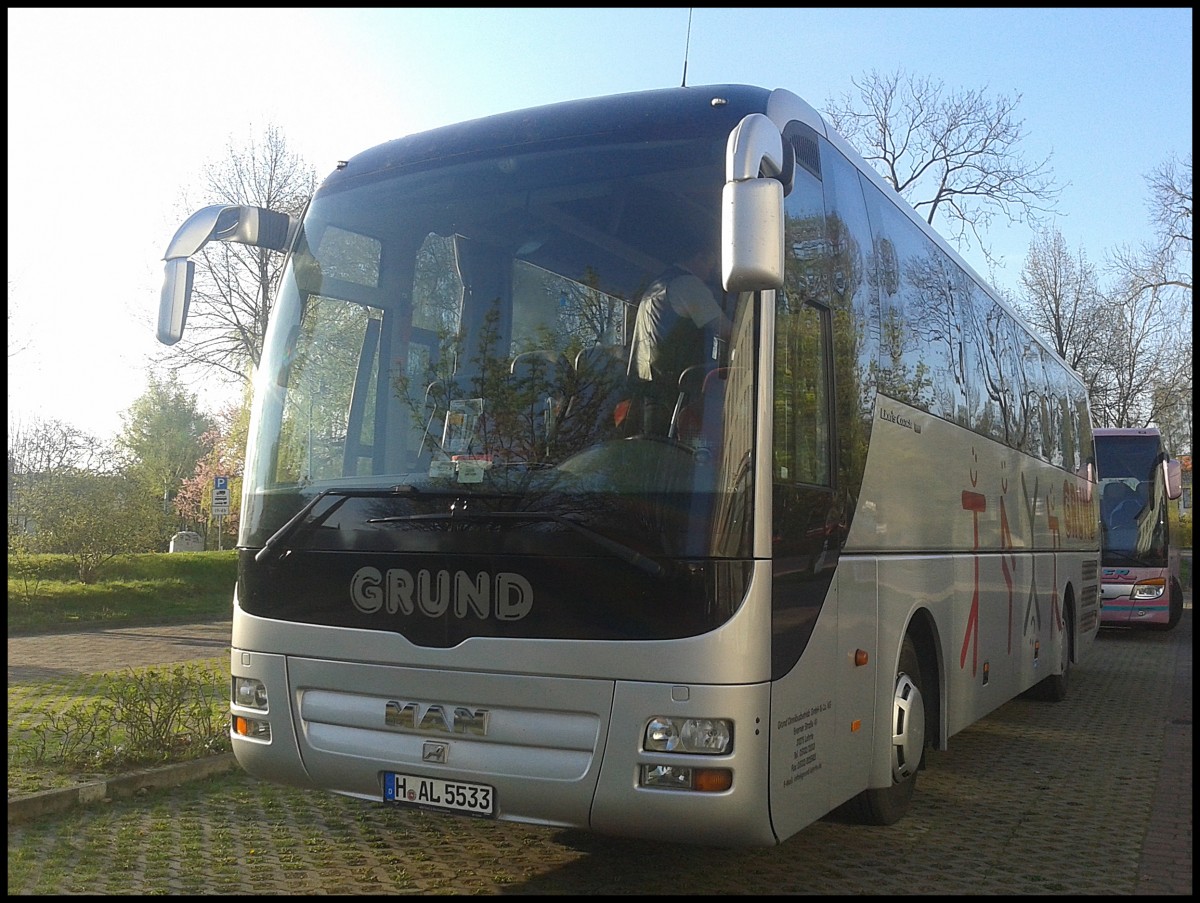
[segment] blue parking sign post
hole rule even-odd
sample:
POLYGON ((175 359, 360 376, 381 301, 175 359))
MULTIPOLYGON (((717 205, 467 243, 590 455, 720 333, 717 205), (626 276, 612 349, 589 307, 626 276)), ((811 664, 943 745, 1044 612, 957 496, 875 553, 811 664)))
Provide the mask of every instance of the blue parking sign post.
POLYGON ((218 550, 222 550, 221 522, 223 517, 229 515, 229 499, 228 476, 215 476, 213 485, 212 498, 212 514, 217 519, 218 535, 218 550))

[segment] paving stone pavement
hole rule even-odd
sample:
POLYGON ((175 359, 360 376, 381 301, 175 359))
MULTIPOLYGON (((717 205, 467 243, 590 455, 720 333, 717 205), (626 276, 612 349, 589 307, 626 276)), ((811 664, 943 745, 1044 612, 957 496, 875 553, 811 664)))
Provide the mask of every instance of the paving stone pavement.
POLYGON ((218 622, 142 627, 124 627, 50 635, 15 637, 8 637, 8 682, 42 680, 132 667, 136 668, 211 658, 224 654, 229 650, 232 621, 227 620, 218 622))
MULTIPOLYGON (((1057 892, 1192 896, 1192 649, 1193 610, 1189 591, 1183 620, 1175 631, 1157 636, 1117 631, 1098 638, 1106 649, 1102 665, 1093 652, 1079 672, 1080 697, 1061 723, 1024 721, 1020 704, 1011 704, 956 738, 927 775, 918 807, 901 830, 852 828, 823 821, 789 841, 785 855, 802 859, 813 846, 831 871, 817 884, 830 892, 944 893, 949 885, 944 868, 987 868, 974 893, 1045 894, 1045 886, 1026 880, 1046 868, 1062 877, 1057 892), (1106 767, 1093 771, 1091 793, 1079 794, 1071 765, 1060 763, 1067 784, 1037 788, 1057 800, 1050 812, 1033 810, 1025 797, 1030 774, 1046 776, 1045 767, 1029 759, 1029 749, 1058 740, 1063 728, 1078 732, 1079 742, 1059 748, 1106 767), (915 837, 915 852, 905 852, 905 879, 891 871, 895 852, 915 837), (921 860, 925 847, 965 858, 959 864, 921 860), (1141 774, 1139 760, 1154 746, 1156 775, 1141 774), (1127 818, 1122 806, 1149 812, 1148 820, 1127 818), (1139 836, 1121 833, 1120 825, 1137 823, 1139 836), (958 839, 949 847, 937 838, 945 831, 958 839), (1076 873, 1081 862, 1093 863, 1086 878, 1076 873), (946 770, 958 774, 958 785, 944 780, 946 770), (1004 742, 1009 734, 1020 735, 1016 748, 1004 742), (986 777, 977 770, 981 758, 989 761, 986 777), (1138 748, 1139 737, 1146 737, 1147 751, 1138 748), (1057 838, 1049 847, 1037 838, 1057 838), (923 883, 913 877, 923 868, 923 883)), ((468 874, 481 865, 500 872, 515 837, 539 863, 528 867, 534 876, 517 885, 529 893, 586 893, 605 880, 625 893, 646 893, 647 872, 625 885, 611 872, 639 846, 585 837, 577 850, 547 832, 523 826, 419 818, 405 812, 403 825, 427 826, 448 861, 468 874), (588 857, 608 863, 603 868, 587 866, 588 857), (557 855, 566 864, 544 872, 557 855), (466 840, 447 845, 458 831, 466 840)), ((9 681, 17 681, 208 658, 224 654, 229 647, 230 621, 204 624, 115 629, 44 637, 9 638, 9 681)), ((757 852, 727 862, 740 881, 731 891, 717 872, 697 864, 688 872, 702 882, 691 891, 706 894, 719 886, 731 893, 806 893, 814 885, 778 884, 790 864, 784 854, 757 852)), ((297 791, 287 796, 288 805, 256 813, 239 811, 232 824, 273 824, 294 805, 301 823, 311 823, 307 807, 346 806, 367 827, 377 818, 400 819, 394 811, 297 791)), ((235 787, 259 787, 250 798, 286 792, 231 776, 235 787)), ((18 825, 17 837, 39 837, 43 844, 58 836, 49 825, 42 835, 18 825)), ((482 892, 462 879, 463 892, 482 892)), ((10 821, 10 880, 14 826, 10 821)), ((268 892, 288 892, 286 881, 277 888, 268 892)), ((292 844, 308 836, 293 832, 292 844)), ((677 856, 699 855, 684 849, 677 856)))

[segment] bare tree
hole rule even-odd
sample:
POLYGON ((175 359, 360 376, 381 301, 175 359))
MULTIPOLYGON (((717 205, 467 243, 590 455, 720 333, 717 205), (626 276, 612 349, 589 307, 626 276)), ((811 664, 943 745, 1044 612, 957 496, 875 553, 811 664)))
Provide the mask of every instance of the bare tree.
POLYGON ((1171 307, 1165 304, 1161 292, 1142 293, 1126 283, 1115 291, 1106 310, 1103 334, 1109 344, 1105 366, 1108 381, 1091 399, 1094 419, 1099 426, 1142 427, 1159 423, 1163 412, 1156 402, 1162 403, 1161 387, 1176 385, 1181 378, 1190 381, 1190 362, 1183 373, 1180 339, 1183 331, 1171 307))
POLYGON ((1097 426, 1143 427, 1152 424, 1172 426, 1173 442, 1179 442, 1180 423, 1191 397, 1191 333, 1182 326, 1177 303, 1171 299, 1171 285, 1153 285, 1142 269, 1126 271, 1114 267, 1115 282, 1107 289, 1101 287, 1097 273, 1082 251, 1072 255, 1057 230, 1042 231, 1031 245, 1020 278, 1025 297, 1009 299, 1067 362, 1081 373, 1087 386, 1094 419, 1097 426))
POLYGON ((1059 230, 1051 228, 1038 233, 1029 248, 1020 277, 1023 296, 1009 295, 1008 300, 1051 345, 1058 354, 1083 377, 1090 399, 1112 395, 1114 382, 1110 368, 1109 353, 1111 348, 1109 300, 1100 287, 1096 269, 1081 250, 1072 254, 1059 230))
POLYGON ((1135 398, 1121 399, 1115 411, 1123 420, 1119 425, 1139 426, 1154 422, 1168 435, 1175 449, 1190 451, 1192 443, 1191 410, 1193 361, 1191 324, 1192 320, 1192 162, 1190 152, 1182 161, 1172 156, 1147 175, 1149 221, 1155 231, 1152 239, 1136 248, 1121 246, 1111 253, 1110 270, 1119 287, 1120 306, 1129 313, 1120 323, 1145 324, 1133 334, 1142 341, 1121 348, 1122 356, 1114 362, 1114 371, 1123 377, 1117 384, 1125 391, 1138 393, 1135 398), (1129 375, 1136 369, 1144 372, 1140 380, 1129 375), (1152 350, 1145 343, 1156 342, 1152 350))
POLYGON ((1192 284, 1192 159, 1190 153, 1181 161, 1172 156, 1145 177, 1149 191, 1149 220, 1154 229, 1154 238, 1136 250, 1123 248, 1114 253, 1113 264, 1115 270, 1129 279, 1132 288, 1143 292, 1155 289, 1173 289, 1190 309, 1192 284))
POLYGON ((1103 344, 1099 320, 1105 301, 1098 282, 1096 270, 1081 250, 1072 255, 1060 231, 1052 228, 1038 233, 1030 246, 1019 281, 1025 293, 1018 306, 1029 322, 1051 341, 1058 354, 1077 370, 1085 371, 1096 366, 1098 350, 1103 344))
MULTIPOLYGON (((173 370, 197 370, 228 383, 249 383, 260 359, 266 326, 282 273, 283 257, 274 251, 228 242, 212 242, 196 257, 196 275, 186 336, 163 355, 163 362, 173 370)), ((251 138, 245 148, 229 143, 227 158, 205 167, 203 204, 238 204, 259 206, 299 215, 316 188, 315 169, 290 150, 280 129, 269 125, 260 139, 251 138)))
POLYGON ((101 440, 71 425, 56 419, 45 420, 35 419, 28 423, 10 422, 8 436, 8 452, 11 470, 18 474, 37 474, 64 469, 102 471, 111 469, 111 449, 101 440))
POLYGON ((898 72, 886 76, 874 71, 862 79, 851 81, 858 92, 825 102, 828 120, 931 225, 941 216, 941 230, 962 248, 975 241, 989 261, 993 260, 983 238, 997 214, 1012 223, 1039 224, 1054 208, 1059 192, 1049 167, 1050 155, 1039 162, 1027 162, 1018 150, 1025 137, 1023 122, 1014 117, 1021 95, 988 97, 986 89, 947 91, 942 82, 898 72))

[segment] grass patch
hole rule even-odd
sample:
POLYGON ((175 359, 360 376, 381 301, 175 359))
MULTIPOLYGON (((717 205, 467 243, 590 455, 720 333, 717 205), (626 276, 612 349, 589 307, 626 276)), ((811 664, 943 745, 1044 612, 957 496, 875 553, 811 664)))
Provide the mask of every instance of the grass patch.
POLYGON ((128 768, 186 761, 228 751, 228 657, 223 656, 182 664, 164 665, 77 676, 73 678, 10 684, 8 688, 8 785, 10 795, 67 787, 119 773, 128 768))
MULTIPOLYGON (((129 768, 185 761, 228 751, 229 661, 225 655, 181 665, 163 665, 31 682, 10 682, 8 689, 8 774, 10 795, 67 787, 116 775, 129 768)), ((144 626, 231 618, 236 569, 236 551, 123 555, 106 564, 98 582, 84 585, 68 555, 9 554, 8 631, 11 636, 119 626, 144 626)))
POLYGON ((10 636, 113 626, 139 626, 223 619, 232 617, 232 598, 236 575, 236 551, 159 553, 119 556, 106 565, 97 583, 82 584, 68 556, 8 554, 8 631, 10 636))

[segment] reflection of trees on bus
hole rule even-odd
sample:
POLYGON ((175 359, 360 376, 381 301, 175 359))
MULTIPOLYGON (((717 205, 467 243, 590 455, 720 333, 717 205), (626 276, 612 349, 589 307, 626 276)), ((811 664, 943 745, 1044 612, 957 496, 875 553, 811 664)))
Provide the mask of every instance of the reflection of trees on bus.
POLYGON ((962 314, 969 297, 967 278, 950 260, 941 255, 930 254, 911 261, 908 266, 908 280, 913 287, 909 320, 917 345, 928 355, 929 365, 928 369, 931 405, 948 419, 965 426, 970 423, 966 356, 964 351, 968 343, 964 334, 965 319, 962 314))
POLYGON ((894 226, 895 245, 887 238, 876 243, 875 264, 880 300, 880 346, 877 382, 879 392, 1062 467, 1078 468, 1082 453, 1074 438, 1079 430, 1090 431, 1084 395, 1047 361, 1048 351, 1030 340, 1011 312, 970 279, 969 275, 906 224, 898 212, 884 209, 880 214, 894 226))
MULTIPOLYGON (((358 464, 345 461, 345 444, 357 371, 365 337, 377 338, 381 311, 316 295, 310 295, 294 340, 294 351, 288 366, 290 376, 279 375, 289 384, 280 434, 277 479, 282 482, 297 482, 343 475, 349 466, 352 475, 358 464)), ((364 423, 373 424, 373 391, 360 391, 357 404, 366 406, 364 423)), ((373 341, 367 353, 374 353, 378 341, 373 341)), ((370 433, 360 438, 370 444, 370 433)), ((372 378, 377 368, 371 367, 372 378)))
POLYGON ((596 426, 604 422, 597 407, 616 392, 617 367, 585 366, 590 349, 620 347, 624 330, 624 302, 598 290, 598 275, 588 267, 582 284, 519 260, 501 261, 495 253, 460 236, 428 235, 417 257, 413 297, 413 337, 406 365, 394 379, 394 387, 422 438, 421 450, 439 447, 441 430, 452 403, 479 398, 484 404, 470 453, 495 457, 508 463, 545 461, 575 452, 596 440, 596 426), (510 339, 505 348, 501 321, 505 293, 512 293, 510 339), (503 274, 510 274, 511 287, 495 281, 503 274), (499 292, 489 299, 485 287, 491 282, 499 292))
POLYGON ((821 161, 820 174, 826 186, 845 186, 845 190, 824 192, 816 183, 816 159, 803 151, 804 135, 796 134, 797 160, 809 163, 795 172, 799 186, 788 196, 785 223, 785 281, 776 298, 773 471, 775 475, 775 515, 782 543, 776 550, 796 573, 812 573, 833 565, 848 530, 855 504, 847 489, 861 484, 874 405, 874 389, 862 380, 872 369, 876 337, 874 293, 867 275, 871 268, 862 239, 870 236, 855 173, 845 171, 838 156, 821 161), (839 453, 831 452, 835 435, 839 453))

